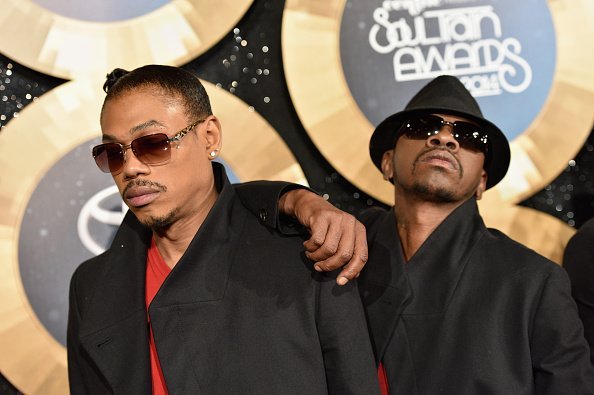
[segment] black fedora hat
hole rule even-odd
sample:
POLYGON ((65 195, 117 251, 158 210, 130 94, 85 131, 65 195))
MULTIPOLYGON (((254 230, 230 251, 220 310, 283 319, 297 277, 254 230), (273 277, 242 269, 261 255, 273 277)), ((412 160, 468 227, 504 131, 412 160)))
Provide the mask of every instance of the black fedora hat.
POLYGON ((430 113, 439 113, 459 116, 475 122, 486 130, 488 137, 488 151, 484 167, 487 173, 487 189, 497 184, 505 175, 508 169, 510 161, 510 147, 507 139, 501 130, 492 123, 484 118, 478 104, 458 78, 447 75, 442 75, 432 80, 426 85, 409 101, 404 110, 396 113, 388 117, 377 126, 371 137, 369 149, 371 158, 376 167, 381 170, 381 160, 384 152, 393 149, 398 137, 397 133, 403 123, 414 115, 430 113))

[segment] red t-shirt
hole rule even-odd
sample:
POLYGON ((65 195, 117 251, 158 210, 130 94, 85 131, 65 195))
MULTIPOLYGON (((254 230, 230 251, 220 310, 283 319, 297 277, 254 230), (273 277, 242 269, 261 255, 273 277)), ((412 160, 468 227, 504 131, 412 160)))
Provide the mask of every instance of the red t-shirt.
POLYGON ((385 369, 382 363, 380 362, 378 369, 378 378, 380 386, 380 390, 382 395, 389 395, 389 390, 387 378, 386 374, 385 369))
POLYGON ((148 251, 146 269, 146 281, 145 298, 150 334, 149 342, 150 348, 151 375, 152 379, 152 393, 156 395, 167 395, 168 393, 162 370, 160 364, 154 340, 152 328, 150 321, 150 317, 148 314, 148 308, 152 300, 171 271, 171 269, 162 258, 156 246, 154 238, 148 251))

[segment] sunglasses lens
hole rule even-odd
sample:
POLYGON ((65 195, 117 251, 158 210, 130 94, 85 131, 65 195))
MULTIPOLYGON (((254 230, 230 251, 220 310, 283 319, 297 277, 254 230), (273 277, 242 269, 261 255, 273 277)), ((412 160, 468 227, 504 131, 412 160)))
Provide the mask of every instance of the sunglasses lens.
POLYGON ((488 138, 485 132, 484 132, 476 125, 466 122, 454 122, 454 128, 455 138, 457 139, 461 147, 471 151, 487 153, 488 142, 488 138))
POLYGON ((421 140, 427 139, 428 137, 437 133, 442 128, 441 118, 434 116, 428 115, 411 119, 404 123, 400 130, 400 132, 410 139, 421 140))
POLYGON ((139 160, 146 164, 160 164, 166 162, 170 159, 171 155, 169 139, 167 135, 162 133, 148 135, 134 140, 131 147, 134 153, 139 160))
POLYGON ((118 171, 122 168, 124 161, 123 153, 120 145, 115 143, 106 143, 95 146, 92 150, 92 153, 96 163, 100 170, 106 173, 114 173, 118 171))

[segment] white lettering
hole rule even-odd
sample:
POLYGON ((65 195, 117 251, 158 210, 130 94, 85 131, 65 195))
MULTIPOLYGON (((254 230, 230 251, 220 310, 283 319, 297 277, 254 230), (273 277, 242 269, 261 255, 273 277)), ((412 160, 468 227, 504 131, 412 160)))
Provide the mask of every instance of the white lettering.
POLYGON ((442 2, 441 0, 387 0, 382 2, 382 8, 388 11, 407 11, 411 15, 415 16, 427 8, 440 6, 442 2))
POLYGON ((516 38, 509 38, 503 41, 503 46, 506 51, 507 58, 518 65, 521 70, 524 74, 524 79, 519 84, 515 86, 508 82, 506 76, 509 75, 513 77, 517 75, 517 69, 511 64, 502 64, 499 73, 501 86, 508 92, 517 93, 524 91, 530 84, 532 80, 532 71, 530 65, 522 58, 518 56, 521 51, 521 44, 516 38))
POLYGON ((503 33, 500 19, 491 6, 464 7, 449 9, 427 9, 441 5, 441 0, 391 0, 382 2, 382 6, 373 11, 374 23, 369 32, 369 43, 374 50, 381 54, 393 53, 394 78, 398 81, 407 81, 433 78, 442 74, 458 75, 475 96, 480 96, 500 94, 503 90, 513 93, 523 92, 532 82, 532 71, 530 66, 521 55, 521 44, 517 38, 509 37, 502 39, 503 33), (390 21, 390 13, 395 11, 408 12, 409 17, 402 16, 394 21, 390 21))

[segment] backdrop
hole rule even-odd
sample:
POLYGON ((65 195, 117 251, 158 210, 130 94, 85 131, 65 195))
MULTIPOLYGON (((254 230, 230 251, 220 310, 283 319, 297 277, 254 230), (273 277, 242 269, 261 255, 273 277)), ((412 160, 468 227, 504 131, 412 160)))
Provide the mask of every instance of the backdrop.
POLYGON ((148 63, 174 64, 195 72, 204 82, 223 127, 224 141, 221 159, 237 182, 258 179, 283 179, 310 185, 339 207, 354 214, 371 205, 390 206, 393 192, 368 159, 367 143, 374 126, 391 113, 402 109, 415 92, 437 74, 457 75, 478 100, 486 116, 502 128, 512 143, 512 162, 508 176, 479 203, 486 222, 559 263, 565 243, 577 227, 594 215, 593 182, 594 56, 586 39, 594 37, 594 6, 590 0, 463 0, 323 0, 237 0, 129 1, 5 0, 0 15, 0 302, 0 393, 67 394, 65 339, 68 285, 71 273, 80 262, 106 249, 125 210, 109 177, 95 169, 89 150, 100 139, 98 116, 104 93, 100 90, 106 73, 117 66, 130 69, 148 63))

